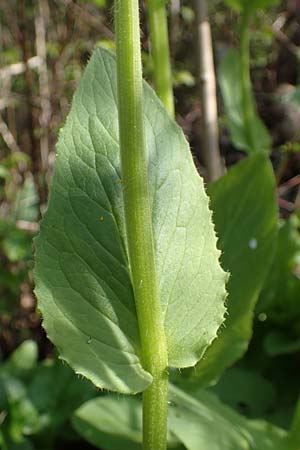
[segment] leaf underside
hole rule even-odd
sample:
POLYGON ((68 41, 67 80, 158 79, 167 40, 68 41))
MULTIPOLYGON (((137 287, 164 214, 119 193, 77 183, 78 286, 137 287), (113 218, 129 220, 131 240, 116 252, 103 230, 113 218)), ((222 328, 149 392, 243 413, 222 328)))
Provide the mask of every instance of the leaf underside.
MULTIPOLYGON (((142 367, 140 360, 140 341, 128 260, 122 191, 126 189, 121 176, 118 134, 118 115, 116 99, 116 71, 115 58, 109 52, 98 49, 93 54, 74 97, 71 110, 59 139, 49 207, 41 224, 41 231, 35 241, 36 253, 35 279, 38 304, 44 319, 43 324, 51 341, 58 347, 61 355, 77 372, 92 380, 96 386, 125 393, 142 392, 151 382, 152 378, 142 367)), ((170 366, 181 367, 194 365, 214 338, 224 316, 225 283, 227 276, 220 267, 215 235, 203 183, 195 168, 188 145, 181 130, 170 118, 155 94, 145 83, 144 98, 145 130, 148 156, 149 178, 156 260, 160 296, 167 338, 170 366)))

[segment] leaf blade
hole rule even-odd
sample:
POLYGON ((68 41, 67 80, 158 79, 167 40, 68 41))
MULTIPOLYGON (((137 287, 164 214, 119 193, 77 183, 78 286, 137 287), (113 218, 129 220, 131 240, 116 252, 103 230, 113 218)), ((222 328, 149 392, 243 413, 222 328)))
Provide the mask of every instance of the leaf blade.
POLYGON ((237 149, 242 150, 250 154, 262 151, 270 152, 271 144, 271 139, 268 130, 258 115, 256 109, 255 102, 252 91, 250 95, 251 99, 251 110, 249 116, 251 118, 250 129, 243 119, 243 106, 242 108, 243 97, 241 81, 241 59, 238 51, 234 49, 230 49, 221 62, 219 73, 219 79, 227 122, 230 134, 231 141, 237 149))
POLYGON ((203 390, 199 391, 194 398, 189 395, 172 385, 170 391, 172 407, 170 407, 169 425, 170 429, 184 445, 189 450, 197 450, 209 445, 210 450, 284 450, 288 435, 286 431, 280 428, 276 427, 265 421, 253 420, 249 420, 235 412, 234 410, 223 404, 212 394, 203 390))
MULTIPOLYGON (((96 50, 90 61, 74 98, 70 114, 60 136, 51 196, 48 210, 41 224, 41 233, 36 239, 36 291, 48 336, 58 348, 62 357, 79 373, 90 379, 98 386, 124 393, 141 392, 150 384, 152 378, 143 368, 140 361, 140 342, 127 251, 120 163, 116 95, 116 70, 114 57, 108 51, 96 50)), ((219 264, 219 253, 203 183, 195 169, 188 145, 181 130, 170 118, 152 90, 144 84, 145 126, 149 163, 149 173, 157 270, 159 274, 159 287, 169 348, 169 364, 178 367, 195 364, 214 337, 224 316, 225 281, 226 276, 219 264), (204 330, 198 327, 204 319, 209 323, 204 330), (181 321, 178 322, 178 305, 181 306, 181 321), (176 264, 176 277, 170 268, 176 264), (184 306, 180 305, 184 292, 185 296, 184 306), (198 250, 204 248, 205 258, 198 250), (175 258, 181 254, 180 265, 175 258), (187 324, 193 329, 189 333, 187 324)))
POLYGON ((224 370, 243 355, 248 346, 252 331, 253 312, 260 292, 274 256, 277 236, 277 207, 275 195, 275 182, 272 168, 266 154, 255 154, 235 166, 222 178, 210 186, 211 204, 214 214, 216 229, 220 237, 219 244, 222 251, 222 264, 231 274, 228 284, 228 316, 225 322, 225 327, 220 330, 219 336, 208 349, 203 360, 198 363, 195 370, 190 372, 191 378, 198 386, 210 384, 218 379, 224 370))

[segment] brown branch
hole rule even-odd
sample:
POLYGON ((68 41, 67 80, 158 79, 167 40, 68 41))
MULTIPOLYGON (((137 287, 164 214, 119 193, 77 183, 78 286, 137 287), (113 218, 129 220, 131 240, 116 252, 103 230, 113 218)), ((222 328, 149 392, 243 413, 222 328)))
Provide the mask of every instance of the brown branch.
POLYGON ((282 29, 286 22, 287 18, 285 15, 281 14, 272 25, 272 30, 277 40, 286 46, 287 49, 294 55, 298 58, 300 57, 300 47, 293 43, 288 37, 282 30, 282 29))
POLYGON ((282 198, 278 198, 278 203, 280 208, 284 209, 289 212, 293 212, 295 209, 295 205, 292 203, 282 198))
POLYGON ((300 175, 296 175, 278 187, 278 191, 279 195, 283 195, 291 189, 299 185, 300 185, 300 175))

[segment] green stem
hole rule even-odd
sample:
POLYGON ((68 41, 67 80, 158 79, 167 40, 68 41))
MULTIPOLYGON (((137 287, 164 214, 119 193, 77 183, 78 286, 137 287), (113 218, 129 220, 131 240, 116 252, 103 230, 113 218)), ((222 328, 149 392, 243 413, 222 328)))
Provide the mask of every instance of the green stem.
POLYGON ((174 118, 174 100, 172 84, 172 79, 169 44, 167 14, 164 0, 147 0, 151 45, 151 51, 154 67, 154 82, 156 91, 172 118, 174 118))
POLYGON ((143 441, 145 450, 166 450, 167 420, 167 398, 168 384, 167 361, 167 347, 157 283, 150 203, 148 183, 147 158, 144 133, 143 96, 138 0, 115 0, 116 45, 117 53, 118 107, 122 178, 124 189, 124 205, 129 258, 141 341, 141 354, 143 366, 153 376, 153 382, 143 395, 143 441))
POLYGON ((243 14, 241 18, 240 38, 241 42, 240 46, 241 66, 241 75, 242 97, 242 105, 243 117, 247 135, 249 144, 252 149, 256 151, 252 132, 253 109, 252 88, 250 73, 250 37, 249 28, 250 20, 251 16, 246 5, 243 14))

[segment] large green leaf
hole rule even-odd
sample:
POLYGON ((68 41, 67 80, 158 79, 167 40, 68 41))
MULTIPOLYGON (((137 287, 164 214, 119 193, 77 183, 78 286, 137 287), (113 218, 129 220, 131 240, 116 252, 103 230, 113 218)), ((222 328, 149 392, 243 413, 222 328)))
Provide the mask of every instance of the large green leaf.
POLYGON ((231 141, 237 149, 252 153, 259 151, 269 151, 271 147, 271 138, 264 124, 257 114, 255 103, 252 93, 250 94, 252 99, 249 114, 251 119, 250 128, 243 119, 243 98, 241 80, 241 64, 239 52, 236 50, 230 50, 221 62, 219 73, 219 80, 224 106, 227 124, 229 129, 231 141))
POLYGON ((171 400, 172 406, 169 412, 169 428, 185 446, 189 450, 201 450, 207 448, 210 450, 286 450, 287 437, 287 433, 283 430, 263 421, 249 420, 240 415, 230 408, 222 404, 214 395, 204 391, 200 391, 195 398, 174 387, 171 387, 171 400))
MULTIPOLYGON (((105 396, 92 399, 79 407, 72 416, 72 424, 80 435, 98 448, 108 450, 118 450, 128 448, 131 450, 142 450, 142 404, 140 400, 134 397, 110 396, 105 396)), ((179 450, 179 442, 172 433, 168 433, 168 448, 175 448, 179 450)))
MULTIPOLYGON (((116 70, 114 57, 105 50, 96 50, 88 65, 74 98, 70 114, 60 136, 50 201, 45 217, 42 222, 40 235, 36 240, 36 267, 35 271, 36 291, 48 336, 58 348, 62 357, 79 373, 90 379, 98 386, 126 393, 142 391, 151 383, 151 375, 143 370, 139 359, 140 347, 137 319, 127 255, 118 136, 118 127, 116 97, 116 70)), ((169 365, 179 367, 194 365, 214 338, 224 316, 225 281, 227 277, 219 265, 219 253, 203 183, 196 170, 187 143, 181 130, 171 119, 152 90, 145 83, 144 91, 145 129, 148 154, 149 177, 158 282, 168 345, 169 365)))
MULTIPOLYGON (((184 447, 189 450, 201 450, 205 449, 214 450, 287 450, 279 445, 286 443, 287 436, 286 432, 265 422, 248 420, 220 402, 213 394, 201 390, 194 398, 175 387, 170 385, 170 396, 168 421, 171 441, 168 448, 172 448, 176 443, 174 436, 183 443, 184 447)), ((135 398, 110 396, 90 400, 77 409, 72 419, 72 423, 77 431, 86 439, 98 448, 102 448, 106 450, 118 450, 122 448, 129 448, 133 450, 142 450, 142 402, 135 398)))
POLYGON ((222 252, 221 265, 231 273, 228 285, 228 316, 218 338, 207 351, 204 358, 198 363, 195 370, 190 370, 191 379, 196 381, 197 385, 210 383, 218 379, 225 369, 243 355, 247 348, 252 331, 253 311, 266 276, 272 262, 276 246, 277 228, 277 207, 275 195, 275 182, 272 167, 267 157, 263 154, 256 154, 246 159, 232 168, 228 173, 210 186, 209 190, 216 229, 219 236, 219 245, 222 252))

